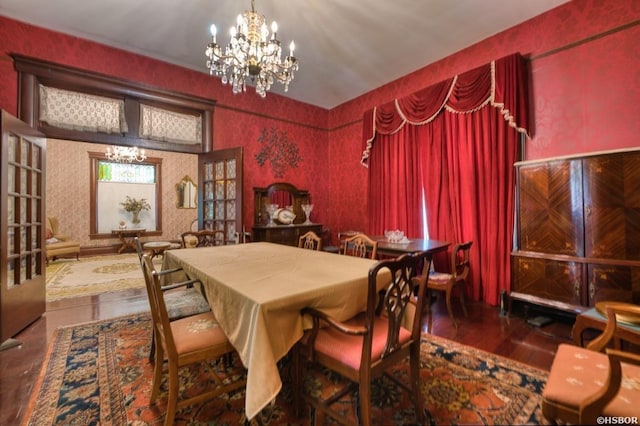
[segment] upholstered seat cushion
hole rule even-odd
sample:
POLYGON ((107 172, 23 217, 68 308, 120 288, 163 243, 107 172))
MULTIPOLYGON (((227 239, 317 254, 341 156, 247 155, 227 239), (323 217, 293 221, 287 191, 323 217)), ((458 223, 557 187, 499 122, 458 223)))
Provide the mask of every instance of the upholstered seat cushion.
POLYGON ((193 315, 210 311, 210 306, 199 290, 195 288, 187 288, 183 290, 165 292, 164 295, 165 302, 169 319, 173 320, 193 315))
POLYGON ((47 217, 46 228, 46 239, 45 250, 47 259, 68 255, 75 255, 78 259, 80 250, 80 243, 76 241, 71 240, 69 236, 60 233, 57 218, 53 217, 47 217))
MULTIPOLYGON (((546 402, 545 418, 552 419, 558 418, 557 412, 568 413, 575 412, 575 418, 570 420, 563 414, 563 419, 575 424, 579 422, 577 408, 587 395, 591 395, 600 390, 607 380, 609 363, 607 355, 569 344, 560 344, 556 353, 551 369, 552 373, 549 377, 543 392, 543 398, 546 402)), ((640 366, 622 363, 622 382, 618 395, 606 406, 602 416, 622 416, 637 417, 640 409, 640 366)))
POLYGON ((440 284, 444 285, 448 283, 453 278, 452 274, 433 271, 429 273, 428 279, 430 283, 440 284))
POLYGON ((211 311, 170 322, 176 348, 178 354, 185 354, 202 350, 209 350, 217 345, 224 347, 229 345, 229 341, 217 322, 211 311))
POLYGON ((71 241, 58 241, 47 243, 45 247, 47 251, 47 256, 50 257, 62 255, 67 254, 75 254, 79 252, 80 246, 79 242, 71 241))
MULTIPOLYGON (((361 361, 363 340, 362 336, 350 336, 338 331, 332 327, 324 327, 319 330, 315 343, 315 351, 326 355, 337 360, 355 370, 359 370, 361 361)), ((371 360, 378 360, 384 349, 386 342, 388 327, 388 321, 383 317, 375 317, 374 322, 374 330, 371 360)), ((366 317, 363 313, 343 323, 350 326, 362 326, 366 317)), ((411 336, 410 331, 400 326, 399 335, 399 341, 401 344, 407 342, 411 336)))
POLYGON ((185 248, 192 248, 197 247, 198 239, 197 237, 192 235, 187 235, 189 236, 185 236, 184 239, 185 248))

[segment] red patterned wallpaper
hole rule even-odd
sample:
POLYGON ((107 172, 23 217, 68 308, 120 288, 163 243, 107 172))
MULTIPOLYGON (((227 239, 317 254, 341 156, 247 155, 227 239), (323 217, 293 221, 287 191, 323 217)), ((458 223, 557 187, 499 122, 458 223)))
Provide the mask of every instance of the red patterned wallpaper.
POLYGON ((366 172, 353 174, 349 168, 338 167, 339 158, 361 156, 352 144, 358 144, 362 126, 361 120, 364 111, 438 82, 511 53, 518 52, 531 59, 533 128, 526 144, 526 159, 536 159, 637 146, 640 132, 640 19, 640 0, 574 0, 566 4, 471 46, 459 52, 335 108, 329 112, 329 129, 338 129, 331 133, 329 143, 333 163, 330 204, 335 215, 329 216, 328 221, 335 229, 366 228, 353 223, 366 223, 366 216, 360 217, 349 214, 353 209, 343 207, 346 198, 365 207, 356 209, 358 213, 366 210, 366 172), (351 194, 344 194, 345 182, 349 182, 351 194), (346 123, 353 123, 347 127, 341 127, 346 123))
POLYGON ((298 144, 302 161, 298 169, 288 169, 281 180, 309 190, 316 205, 312 218, 330 227, 333 233, 346 229, 367 229, 367 170, 359 165, 361 124, 362 115, 365 110, 517 51, 531 59, 533 128, 527 144, 526 159, 532 159, 637 146, 635 136, 639 134, 640 60, 640 2, 636 0, 574 0, 551 11, 477 43, 457 53, 328 111, 271 94, 265 100, 253 95, 234 96, 229 88, 205 74, 98 44, 0 17, 0 45, 4 54, 0 58, 0 106, 15 115, 17 108, 17 78, 8 53, 18 53, 217 100, 219 106, 214 113, 214 144, 216 148, 243 146, 245 151, 245 223, 252 225, 253 186, 263 186, 275 180, 270 167, 258 167, 255 157, 260 148, 257 139, 264 128, 283 131, 298 144))
POLYGON ((8 53, 16 53, 143 83, 154 86, 217 100, 217 106, 214 112, 214 149, 244 146, 244 220, 246 228, 253 226, 253 186, 265 186, 275 181, 287 181, 299 188, 308 190, 315 205, 311 219, 319 223, 326 219, 328 186, 325 180, 317 178, 327 174, 327 110, 291 100, 271 93, 264 99, 252 93, 234 96, 230 88, 208 74, 187 69, 146 57, 107 47, 93 42, 51 31, 13 20, 0 17, 0 44, 3 54, 0 58, 0 107, 17 116, 17 76, 8 53), (288 139, 297 144, 300 152, 301 161, 297 169, 288 169, 283 177, 275 179, 268 165, 259 168, 255 156, 261 147, 257 139, 265 128, 286 132, 288 139))
POLYGON ((268 118, 258 116, 242 117, 237 112, 221 108, 215 110, 214 121, 214 139, 218 149, 242 146, 244 158, 244 222, 248 229, 253 223, 253 187, 264 187, 274 182, 288 182, 300 189, 308 189, 314 206, 311 216, 313 222, 325 223, 328 216, 328 183, 325 178, 327 170, 329 154, 327 147, 327 131, 285 123, 268 118), (301 160, 296 168, 287 168, 282 177, 275 177, 269 162, 262 167, 257 164, 256 155, 260 152, 261 144, 257 141, 265 128, 269 131, 274 128, 286 132, 287 139, 297 143, 301 160), (252 125, 247 126, 248 119, 252 125))

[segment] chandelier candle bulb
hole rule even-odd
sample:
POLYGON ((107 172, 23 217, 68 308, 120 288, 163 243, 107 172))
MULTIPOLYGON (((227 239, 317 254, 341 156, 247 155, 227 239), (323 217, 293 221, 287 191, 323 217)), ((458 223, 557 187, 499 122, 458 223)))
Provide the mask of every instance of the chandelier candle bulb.
POLYGON ((277 37, 278 25, 274 20, 271 25, 271 36, 264 16, 255 11, 255 0, 251 0, 251 10, 237 16, 236 25, 231 27, 230 32, 231 38, 229 42, 224 48, 216 43, 217 28, 211 24, 210 31, 213 39, 207 46, 205 53, 207 58, 206 65, 211 75, 215 75, 221 78, 222 83, 231 85, 234 94, 245 91, 248 78, 255 86, 255 90, 258 95, 264 98, 274 81, 282 83, 286 92, 298 68, 298 61, 293 55, 295 44, 291 43, 289 56, 282 58, 281 42, 277 37))
POLYGON ((216 42, 217 29, 214 23, 210 27, 210 32, 212 36, 212 41, 214 45, 216 42))
POLYGON ((105 156, 108 160, 122 163, 127 162, 131 163, 135 161, 138 162, 142 162, 146 160, 146 155, 144 150, 140 150, 136 147, 131 147, 113 146, 112 148, 108 147, 105 156))

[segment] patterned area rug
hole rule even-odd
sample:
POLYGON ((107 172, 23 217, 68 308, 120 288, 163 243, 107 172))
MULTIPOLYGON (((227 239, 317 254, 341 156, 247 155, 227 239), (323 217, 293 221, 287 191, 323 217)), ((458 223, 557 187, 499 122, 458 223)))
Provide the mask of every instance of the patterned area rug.
MULTIPOLYGON (((164 382, 156 405, 150 406, 148 402, 152 372, 152 367, 147 358, 151 332, 150 314, 139 314, 115 319, 56 329, 38 384, 31 397, 24 424, 33 425, 99 424, 104 425, 162 425, 167 390, 164 382)), ((435 336, 427 335, 423 337, 421 360, 422 392, 426 405, 436 424, 540 424, 540 396, 546 380, 545 372, 435 336)), ((206 424, 227 425, 244 423, 244 392, 240 390, 208 402, 178 410, 176 424, 202 425, 206 424)), ((415 425, 414 407, 404 393, 386 379, 374 382, 373 397, 373 418, 377 425, 415 425)), ((288 364, 285 359, 282 363, 283 388, 273 405, 261 415, 264 422, 273 425, 312 425, 313 414, 308 412, 300 419, 294 418, 288 364)), ((341 379, 325 370, 306 376, 305 392, 335 392, 335 383, 341 379)), ((197 387, 208 386, 204 367, 191 370, 181 369, 181 380, 197 387)), ((237 359, 225 371, 232 381, 243 375, 244 371, 237 359)), ((407 365, 398 367, 394 374, 407 376, 407 365)), ((223 362, 211 368, 225 368, 223 362)), ((346 416, 353 416, 345 407, 346 416)))
MULTIPOLYGON (((110 292, 141 288, 145 286, 144 280, 137 254, 129 254, 98 256, 82 258, 78 261, 74 259, 59 259, 48 263, 46 270, 46 298, 47 302, 68 298, 93 295, 110 292)), ((155 258, 153 262, 162 262, 161 258, 155 258)))

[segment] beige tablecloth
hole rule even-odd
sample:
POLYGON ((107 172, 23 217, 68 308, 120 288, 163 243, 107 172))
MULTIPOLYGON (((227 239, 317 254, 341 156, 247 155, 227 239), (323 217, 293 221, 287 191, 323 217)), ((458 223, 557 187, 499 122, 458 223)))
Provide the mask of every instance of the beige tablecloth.
POLYGON ((348 319, 366 307, 368 270, 376 261, 268 243, 252 243, 247 244, 174 250, 165 251, 164 268, 181 266, 190 277, 200 279, 203 283, 207 297, 214 313, 230 341, 237 350, 244 365, 247 369, 246 399, 245 408, 247 417, 251 419, 277 395, 282 385, 276 362, 287 353, 302 335, 304 326, 300 310, 307 306, 317 308, 341 320, 348 319))

